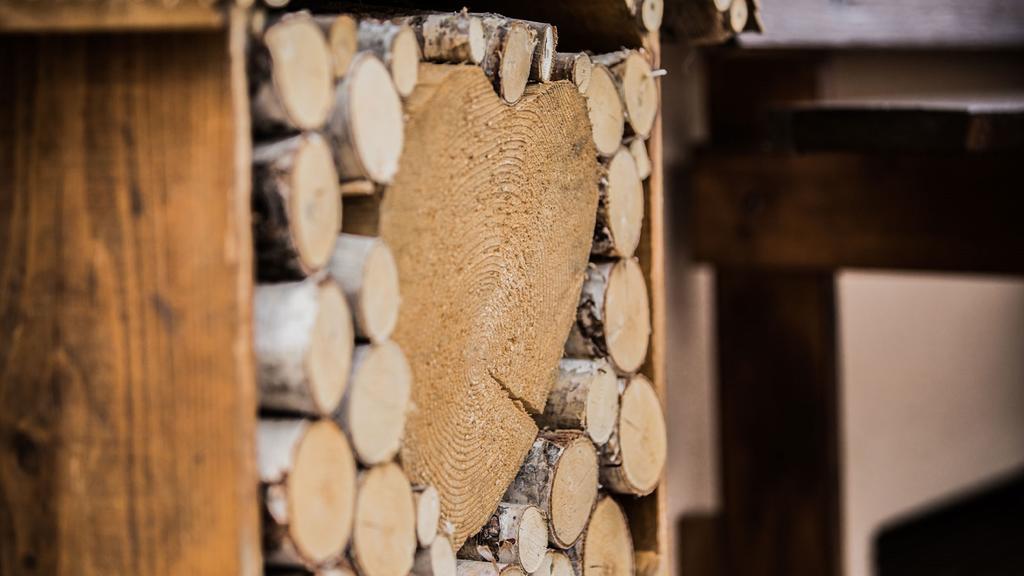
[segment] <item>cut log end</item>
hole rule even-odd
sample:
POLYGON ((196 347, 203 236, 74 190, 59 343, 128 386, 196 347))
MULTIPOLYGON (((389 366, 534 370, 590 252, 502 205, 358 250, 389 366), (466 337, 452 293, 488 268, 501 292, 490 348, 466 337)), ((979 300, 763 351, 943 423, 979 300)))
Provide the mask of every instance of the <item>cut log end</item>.
POLYGON ((397 464, 387 463, 372 468, 360 474, 350 555, 358 571, 362 576, 404 576, 412 570, 416 546, 415 523, 412 489, 405 475, 397 464))
POLYGON ((564 548, 571 546, 584 531, 597 495, 598 483, 598 458, 592 442, 585 436, 580 436, 565 447, 563 452, 557 463, 552 483, 549 509, 550 537, 554 545, 564 548))
POLYGON ((534 573, 542 562, 547 549, 547 524, 543 515, 539 508, 531 506, 524 510, 518 531, 518 550, 519 562, 525 572, 534 573))
POLYGON ((643 185, 637 171, 636 163, 628 149, 621 147, 608 164, 607 177, 601 189, 601 196, 595 228, 595 241, 592 249, 593 253, 602 256, 625 258, 632 256, 639 244, 643 224, 644 208, 643 185))
POLYGON ((587 93, 592 73, 593 63, 590 57, 585 53, 556 53, 553 59, 551 75, 551 80, 567 80, 573 82, 581 93, 587 93))
POLYGON ((638 17, 641 28, 647 31, 657 31, 662 24, 664 8, 664 0, 638 0, 639 4, 638 17))
POLYGON ((269 79, 262 74, 252 74, 256 89, 252 98, 253 123, 255 130, 271 132, 291 129, 312 130, 320 128, 324 123, 330 110, 334 75, 329 48, 321 30, 308 14, 299 13, 285 16, 265 30, 262 40, 269 66, 269 79))
POLYGON ((343 78, 351 62, 358 50, 358 23, 354 17, 345 14, 336 16, 317 16, 316 20, 322 30, 327 37, 330 50, 335 79, 343 78))
POLYGON ((637 173, 641 180, 646 180, 650 175, 652 171, 652 166, 645 141, 641 138, 634 138, 629 145, 629 150, 636 164, 637 173))
POLYGON ((355 452, 363 465, 374 465, 392 459, 399 450, 405 424, 411 389, 411 371, 407 361, 399 346, 391 341, 378 345, 364 345, 356 348, 353 361, 353 370, 348 389, 340 407, 338 419, 350 438, 355 452))
POLYGON ((542 82, 550 82, 552 79, 552 72, 555 53, 556 42, 555 31, 554 27, 549 25, 540 25, 537 35, 537 42, 534 52, 530 75, 531 80, 542 82))
POLYGON ((466 542, 458 552, 459 558, 506 564, 517 564, 526 572, 533 573, 541 566, 547 549, 548 533, 547 522, 540 508, 534 505, 524 504, 501 503, 480 531, 466 542))
POLYGON ((589 86, 586 92, 589 116, 592 125, 594 142, 599 154, 606 157, 610 157, 619 149, 624 131, 624 116, 622 104, 615 82, 611 74, 607 68, 601 65, 593 65, 589 86))
MULTIPOLYGON (((420 547, 425 548, 430 547, 437 537, 440 524, 440 517, 441 511, 439 494, 433 486, 426 486, 415 490, 415 499, 417 523, 416 527, 417 537, 420 547)), ((451 551, 450 543, 445 537, 444 544, 451 551)), ((451 569, 454 571, 454 562, 451 569)))
POLYGON ((574 576, 573 566, 570 560, 566 554, 560 551, 552 550, 548 550, 541 566, 533 576, 574 576))
POLYGON ((483 561, 465 560, 458 560, 456 572, 457 576, 528 576, 521 567, 515 564, 506 564, 483 561))
POLYGON ((610 491, 636 495, 647 495, 657 487, 666 458, 666 430, 661 403, 649 380, 640 374, 629 379, 622 393, 620 412, 616 431, 619 465, 601 466, 601 481, 610 491))
POLYGON ((403 144, 403 117, 401 100, 388 70, 378 58, 369 53, 360 53, 354 59, 344 79, 338 86, 334 111, 329 122, 329 131, 335 151, 335 162, 341 177, 347 179, 367 178, 380 183, 390 183, 397 171, 403 144))
POLYGON ((456 555, 447 537, 442 535, 434 539, 430 545, 418 551, 416 555, 412 571, 413 576, 456 576, 456 555))
POLYGON ((486 56, 486 35, 480 19, 461 12, 448 14, 432 14, 401 19, 413 27, 416 32, 424 60, 433 62, 450 63, 467 63, 480 64, 486 56))
POLYGON ((319 414, 328 415, 332 413, 340 402, 346 389, 347 375, 351 367, 351 356, 353 348, 354 333, 349 308, 340 289, 334 282, 329 281, 321 283, 318 289, 319 310, 313 328, 312 338, 306 361, 310 375, 313 398, 319 414))
POLYGON ((614 371, 604 359, 591 360, 590 359, 562 359, 559 364, 559 372, 543 413, 537 417, 537 423, 548 429, 573 429, 585 431, 595 444, 605 444, 612 433, 618 413, 619 398, 617 379, 614 371))
POLYGON ((734 0, 731 5, 728 12, 727 19, 730 31, 736 34, 743 32, 747 25, 749 10, 746 0, 734 0))
POLYGON ((511 22, 504 34, 504 41, 500 51, 499 68, 497 72, 497 80, 499 88, 499 94, 507 103, 512 104, 518 102, 525 92, 531 70, 535 42, 533 34, 526 26, 516 22, 511 22))
POLYGON ((400 96, 405 97, 409 96, 416 86, 420 59, 420 50, 415 34, 412 29, 403 25, 401 31, 395 36, 392 46, 392 55, 390 63, 390 69, 395 87, 400 96))
POLYGON ((385 242, 379 238, 349 234, 343 234, 338 237, 328 268, 331 275, 342 288, 354 312, 356 334, 375 343, 382 343, 388 339, 397 323, 400 302, 398 272, 392 252, 385 242))
POLYGON ((574 566, 574 572, 579 576, 634 576, 634 550, 628 524, 624 513, 617 503, 610 497, 606 496, 599 500, 594 509, 587 532, 575 547, 567 552, 574 566))
POLYGON ((629 126, 633 133, 637 134, 644 138, 649 136, 658 112, 658 89, 649 62, 638 52, 632 51, 621 63, 615 66, 614 71, 620 83, 622 100, 624 104, 626 116, 629 122, 629 126))

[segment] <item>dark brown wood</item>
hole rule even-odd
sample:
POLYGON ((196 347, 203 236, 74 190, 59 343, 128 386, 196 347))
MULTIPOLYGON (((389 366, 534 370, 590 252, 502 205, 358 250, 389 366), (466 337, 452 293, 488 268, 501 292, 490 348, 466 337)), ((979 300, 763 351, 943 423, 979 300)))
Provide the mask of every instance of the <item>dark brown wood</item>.
POLYGON ((676 544, 676 574, 688 576, 726 576, 720 572, 720 553, 719 542, 721 526, 719 514, 703 513, 701 514, 687 514, 679 517, 675 524, 676 544))
POLYGON ((162 0, 62 0, 58 1, 14 0, 4 0, 0 5, 0 33, 81 32, 144 30, 223 29, 226 24, 226 11, 209 0, 181 0, 173 2, 162 0))
POLYGON ((752 576, 834 576, 840 574, 840 532, 837 412, 835 286, 832 272, 765 272, 718 269, 716 273, 716 310, 718 341, 720 454, 722 491, 721 574, 752 576))
POLYGON ((804 152, 834 151, 873 152, 978 152, 1024 150, 1024 103, 988 104, 939 103, 935 105, 867 103, 852 104, 805 104, 776 109, 772 115, 772 131, 769 144, 777 149, 804 152))
POLYGON ((0 204, 0 488, 0 575, 99 575, 256 574, 260 568, 254 446, 256 408, 250 343, 251 241, 249 233, 247 160, 238 161, 236 138, 248 138, 247 110, 233 108, 244 87, 229 55, 228 33, 220 32, 149 35, 11 36, 0 39, 0 204))
POLYGON ((1024 205, 1021 189, 1019 154, 973 155, 862 156, 846 154, 777 155, 753 154, 704 154, 695 162, 692 240, 696 258, 725 266, 810 268, 826 269, 856 267, 1024 274, 1024 231, 1019 218, 1024 205))

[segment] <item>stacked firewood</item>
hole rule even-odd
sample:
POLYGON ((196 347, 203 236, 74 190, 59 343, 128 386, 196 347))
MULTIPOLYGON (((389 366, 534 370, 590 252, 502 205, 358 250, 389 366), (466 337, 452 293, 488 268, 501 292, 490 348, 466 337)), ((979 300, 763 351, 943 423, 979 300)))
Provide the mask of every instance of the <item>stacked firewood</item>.
POLYGON ((761 14, 761 0, 687 0, 672 5, 672 13, 670 17, 694 44, 719 44, 739 34, 747 32, 759 33, 764 30, 761 14))

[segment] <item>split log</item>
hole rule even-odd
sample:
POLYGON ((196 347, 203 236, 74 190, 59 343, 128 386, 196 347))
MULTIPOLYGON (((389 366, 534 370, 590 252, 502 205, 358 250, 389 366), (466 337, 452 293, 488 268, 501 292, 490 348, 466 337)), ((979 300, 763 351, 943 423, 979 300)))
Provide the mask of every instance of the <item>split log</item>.
POLYGON ((377 57, 369 53, 359 53, 354 58, 344 78, 337 87, 333 112, 328 122, 327 131, 333 148, 335 162, 340 177, 346 179, 368 179, 381 183, 390 183, 398 169, 398 160, 403 148, 403 122, 402 103, 387 68, 377 57))
POLYGON ((634 160, 639 178, 644 181, 649 177, 652 171, 652 165, 644 139, 635 136, 629 144, 629 150, 634 160))
POLYGON ((447 537, 442 535, 434 539, 431 544, 416 553, 412 571, 413 576, 456 576, 456 556, 447 537))
MULTIPOLYGON (((422 486, 414 488, 414 502, 416 510, 416 530, 418 543, 421 548, 429 548, 437 537, 440 524, 440 500, 437 490, 432 486, 422 486)), ((451 550, 450 542, 445 538, 445 545, 451 550)), ((451 569, 454 571, 454 562, 451 569)))
POLYGON ((407 102, 407 144, 401 160, 402 169, 380 201, 379 233, 395 254, 403 303, 393 338, 408 356, 416 384, 401 453, 403 465, 415 483, 435 485, 442 499, 442 516, 453 525, 452 542, 458 547, 488 519, 535 439, 537 428, 529 414, 543 411, 571 324, 587 264, 597 204, 598 167, 586 117, 585 98, 569 83, 535 84, 517 106, 507 106, 498 98, 478 67, 421 64, 419 85, 407 102))
POLYGON ((262 280, 272 281, 300 279, 319 270, 327 263, 341 226, 341 205, 336 173, 326 141, 315 133, 307 133, 271 143, 258 145, 253 149, 253 182, 252 186, 253 232, 257 262, 257 277, 262 280))
POLYGON ((650 64, 640 52, 633 50, 624 50, 592 57, 594 62, 605 66, 612 72, 624 109, 625 117, 632 134, 646 138, 650 135, 658 110, 658 90, 650 64))
POLYGON ((556 547, 567 548, 576 541, 585 528, 598 492, 598 457, 593 445, 588 437, 576 431, 555 431, 551 432, 541 432, 528 454, 519 472, 507 490, 503 500, 517 504, 535 503, 544 513, 547 519, 546 527, 547 539, 556 547))
POLYGON ((585 431, 595 444, 604 444, 610 437, 618 415, 619 392, 617 378, 613 369, 604 359, 562 359, 559 365, 559 374, 549 396, 543 413, 535 418, 539 425, 549 430, 570 429, 585 431))
POLYGON ((626 148, 621 147, 608 164, 607 173, 600 183, 600 194, 592 250, 592 254, 603 257, 627 258, 633 255, 639 243, 642 230, 644 211, 644 193, 642 181, 638 174, 635 160, 626 148))
POLYGON ((641 366, 646 356, 651 329, 649 301, 645 279, 639 265, 635 259, 630 258, 611 263, 592 264, 588 269, 577 312, 577 318, 565 346, 566 357, 607 357, 615 370, 621 374, 632 374, 641 366))
POLYGON ((486 40, 483 27, 479 18, 471 16, 462 11, 457 13, 447 13, 421 14, 397 19, 412 27, 417 36, 423 59, 427 61, 445 63, 468 63, 479 64, 483 61, 486 50, 486 40))
POLYGON ((264 523, 264 560, 269 565, 318 567, 340 560, 352 530, 355 499, 356 466, 345 437, 331 420, 310 421, 298 419, 264 419, 259 422, 257 430, 257 459, 260 477, 264 523))
POLYGON ((731 5, 728 14, 727 22, 729 30, 734 34, 738 34, 744 31, 747 27, 749 12, 748 6, 746 0, 734 0, 731 5))
POLYGON ((666 458, 666 429, 662 407, 656 392, 648 379, 642 375, 620 380, 621 391, 620 410, 612 437, 601 451, 601 482, 608 490, 619 493, 637 495, 647 495, 657 487, 666 458))
POLYGON ((351 15, 343 14, 341 15, 319 15, 314 17, 321 30, 326 37, 330 51, 333 71, 335 79, 343 78, 359 48, 358 43, 358 31, 359 25, 356 19, 351 15))
POLYGON ((586 93, 590 122, 593 132, 593 139, 599 155, 606 157, 610 157, 619 149, 624 132, 624 113, 621 99, 614 79, 610 71, 606 67, 595 63, 592 68, 591 77, 586 93))
POLYGON ((383 62, 390 72, 395 88, 400 96, 407 97, 415 88, 420 57, 419 44, 415 33, 412 28, 405 24, 369 19, 359 22, 358 39, 359 49, 372 52, 383 62))
POLYGON ((627 519, 620 506, 610 496, 604 496, 597 502, 586 532, 573 548, 566 552, 572 564, 575 576, 634 576, 634 549, 627 519))
POLYGON ((254 342, 261 409, 289 411, 319 416, 332 414, 345 392, 353 349, 353 330, 351 316, 342 292, 333 281, 316 282, 310 279, 303 282, 257 285, 254 291, 254 342))
POLYGON ((562 80, 571 81, 581 93, 586 93, 589 87, 593 66, 591 58, 585 52, 571 53, 559 53, 555 54, 552 65, 551 80, 557 81, 562 80))
POLYGON ((415 518, 412 489, 400 466, 394 463, 385 463, 360 473, 351 546, 349 553, 360 576, 406 576, 412 569, 416 549, 415 518))
POLYGON ((392 342, 385 342, 379 345, 361 345, 356 347, 353 357, 350 381, 335 417, 349 437, 354 451, 362 464, 369 466, 391 460, 399 450, 409 403, 411 384, 411 371, 404 355, 398 345, 392 342))
POLYGON ((300 12, 286 15, 267 27, 259 41, 254 43, 249 62, 250 103, 253 130, 260 133, 276 133, 320 129, 331 110, 334 78, 330 50, 319 27, 308 13, 300 12))
POLYGON ((572 563, 569 558, 564 552, 553 550, 548 550, 540 567, 534 574, 534 576, 576 576, 573 569, 572 563))
POLYGON ((467 540, 457 553, 458 558, 505 564, 516 564, 530 574, 539 568, 545 556, 547 541, 547 525, 540 508, 527 504, 512 504, 502 502, 479 532, 467 540))
POLYGON ((523 23, 496 15, 484 15, 480 19, 483 26, 486 43, 485 56, 480 65, 484 72, 492 81, 494 88, 504 101, 510 104, 517 103, 524 93, 530 74, 534 51, 537 42, 536 33, 523 23))
POLYGON ((527 576, 527 573, 522 570, 522 568, 515 564, 499 564, 491 562, 476 561, 470 560, 457 560, 457 576, 527 576))
POLYGON ((341 234, 336 241, 334 250, 326 269, 342 289, 354 314, 356 335, 376 343, 382 343, 390 337, 398 318, 400 300, 398 274, 394 258, 386 243, 377 237, 341 234))

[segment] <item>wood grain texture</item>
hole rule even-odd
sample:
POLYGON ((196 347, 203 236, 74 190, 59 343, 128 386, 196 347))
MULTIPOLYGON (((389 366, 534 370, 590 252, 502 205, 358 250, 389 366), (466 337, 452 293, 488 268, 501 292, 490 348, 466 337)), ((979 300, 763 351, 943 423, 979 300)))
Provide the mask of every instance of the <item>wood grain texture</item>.
POLYGON ((250 339, 251 240, 249 236, 247 159, 235 144, 237 136, 249 137, 244 100, 237 99, 240 68, 232 66, 226 32, 135 36, 6 37, 0 44, 0 201, 0 446, 0 573, 92 575, 257 574, 260 568, 254 447, 255 404, 250 339))
POLYGON ((0 33, 49 32, 85 32, 146 30, 225 29, 227 24, 227 12, 211 0, 6 0, 0 3, 0 33))
POLYGON ((692 222, 694 254, 698 259, 726 266, 821 268, 853 267, 1012 273, 1024 272, 1024 233, 1017 217, 1024 207, 1019 184, 1019 154, 867 155, 837 154, 705 154, 695 164, 692 222))

